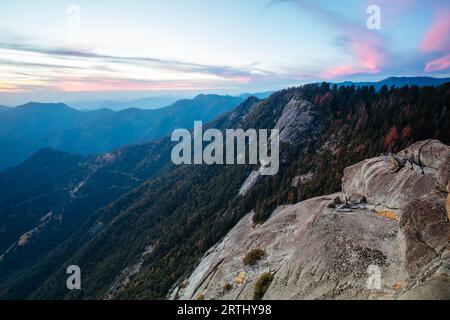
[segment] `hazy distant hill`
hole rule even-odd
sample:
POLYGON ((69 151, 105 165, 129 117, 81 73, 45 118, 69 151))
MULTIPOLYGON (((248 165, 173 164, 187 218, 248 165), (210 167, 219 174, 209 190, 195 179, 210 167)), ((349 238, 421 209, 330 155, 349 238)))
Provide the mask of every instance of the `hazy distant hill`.
POLYGON ((140 143, 164 136, 176 128, 190 128, 195 120, 209 121, 220 114, 230 110, 240 103, 242 99, 229 96, 209 95, 200 95, 191 100, 181 100, 168 107, 155 110, 128 109, 117 112, 106 109, 90 111, 81 111, 71 108, 64 104, 53 104, 29 103, 0 114, 0 170, 15 165, 25 160, 33 153, 42 148, 49 147, 59 150, 85 155, 105 152, 126 144, 140 143))
POLYGON ((195 120, 209 121, 220 114, 230 110, 239 104, 241 100, 229 96, 207 95, 200 95, 191 100, 180 100, 168 107, 155 110, 128 109, 116 112, 108 116, 84 124, 75 128, 60 131, 48 137, 42 137, 38 144, 85 155, 108 151, 122 145, 133 143, 141 143, 161 137, 169 133, 176 128, 191 128, 195 120))
POLYGON ((264 91, 266 92, 249 93, 245 93, 238 96, 239 97, 245 99, 246 99, 253 96, 253 97, 257 97, 259 99, 265 99, 269 97, 275 91, 264 91))
POLYGON ((0 105, 0 112, 6 111, 10 109, 11 108, 5 107, 7 106, 0 105))
POLYGON ((131 100, 121 101, 108 100, 87 102, 69 103, 72 107, 83 110, 92 110, 106 108, 116 111, 118 111, 130 108, 137 108, 141 109, 146 110, 156 109, 168 106, 174 103, 180 99, 180 97, 174 96, 159 96, 155 97, 151 97, 131 100))
POLYGON ((445 83, 450 82, 450 78, 444 78, 422 77, 390 77, 385 79, 378 82, 354 82, 348 81, 337 84, 340 85, 354 85, 359 87, 364 86, 374 86, 378 91, 381 87, 385 85, 389 88, 393 86, 397 87, 401 87, 407 85, 412 86, 410 85, 423 86, 438 86, 445 83))
POLYGON ((34 140, 39 137, 45 136, 56 131, 75 127, 87 122, 104 117, 113 113, 112 111, 106 109, 89 112, 82 112, 71 108, 64 104, 47 103, 49 104, 31 102, 14 108, 2 114, 0 118, 0 136, 2 140, 6 139, 15 140, 34 140))

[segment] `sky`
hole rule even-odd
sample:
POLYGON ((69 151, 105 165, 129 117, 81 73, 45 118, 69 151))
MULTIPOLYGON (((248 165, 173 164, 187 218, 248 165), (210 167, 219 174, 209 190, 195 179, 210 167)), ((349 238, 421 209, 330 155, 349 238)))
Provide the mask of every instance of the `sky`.
POLYGON ((249 92, 270 91, 317 81, 377 81, 390 76, 424 76, 445 77, 450 75, 450 2, 446 0, 342 0, 338 1, 316 0, 100 0, 27 0, 27 1, 0 1, 0 104, 17 105, 28 101, 57 102, 92 100, 127 99, 163 95, 192 96, 199 93, 239 94, 249 92), (375 5, 379 10, 379 24, 379 28, 368 28, 367 20, 373 18, 373 11, 366 11, 375 5))

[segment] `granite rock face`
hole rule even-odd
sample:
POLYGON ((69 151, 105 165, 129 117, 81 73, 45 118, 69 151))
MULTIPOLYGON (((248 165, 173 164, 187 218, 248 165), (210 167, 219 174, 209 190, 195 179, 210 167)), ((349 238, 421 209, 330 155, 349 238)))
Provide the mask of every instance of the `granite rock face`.
MULTIPOLYGON (((289 100, 283 108, 282 114, 273 128, 279 130, 279 139, 280 143, 293 144, 299 144, 300 141, 307 141, 314 140, 320 131, 322 126, 319 120, 317 108, 309 101, 295 97, 294 97, 289 100)), ((244 195, 257 183, 261 176, 261 167, 257 170, 252 171, 243 184, 239 191, 239 195, 244 195)))
POLYGON ((307 132, 309 137, 313 131, 317 131, 319 127, 315 120, 316 120, 317 108, 309 101, 293 97, 286 105, 281 116, 278 120, 274 128, 280 130, 280 142, 293 143, 298 139, 302 138, 307 132))
POLYGON ((434 140, 429 140, 416 143, 396 155, 383 156, 366 160, 345 169, 342 187, 347 198, 351 201, 359 201, 363 199, 372 204, 394 209, 402 209, 413 199, 421 198, 445 188, 449 178, 450 147, 434 140))
POLYGON ((267 221, 260 225, 253 225, 251 211, 232 229, 224 239, 209 250, 191 275, 179 283, 169 295, 174 299, 196 299, 199 295, 209 299, 253 299, 258 281, 262 275, 273 274, 273 279, 263 295, 263 299, 450 299, 450 259, 449 242, 450 226, 447 215, 448 205, 448 175, 449 147, 433 140, 417 143, 397 154, 366 160, 346 169, 343 178, 343 192, 311 199, 292 205, 278 207, 267 221), (243 263, 245 257, 254 249, 262 249, 265 253, 261 259, 250 265, 243 263))

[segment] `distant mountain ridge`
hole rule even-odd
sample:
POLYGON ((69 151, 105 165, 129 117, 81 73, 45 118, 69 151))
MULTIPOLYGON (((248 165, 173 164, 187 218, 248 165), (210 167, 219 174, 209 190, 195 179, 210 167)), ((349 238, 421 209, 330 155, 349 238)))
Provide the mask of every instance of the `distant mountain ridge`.
POLYGON ((250 97, 255 97, 259 99, 265 99, 269 97, 270 95, 274 93, 274 91, 263 91, 265 92, 249 93, 245 93, 238 96, 239 97, 245 99, 249 98, 250 97))
POLYGON ((85 102, 79 102, 67 103, 73 107, 82 110, 94 110, 99 109, 106 108, 110 109, 114 111, 118 111, 131 108, 136 108, 145 110, 149 110, 156 109, 169 106, 182 98, 175 96, 157 96, 155 97, 142 98, 131 100, 118 101, 112 100, 108 100, 85 102))
POLYGON ((0 112, 6 111, 10 109, 11 108, 1 105, 0 106, 0 112))
POLYGON ((445 78, 423 77, 390 77, 383 80, 376 82, 357 82, 347 81, 336 84, 339 86, 343 86, 354 85, 358 87, 365 86, 374 86, 378 90, 385 85, 389 88, 393 86, 397 87, 401 87, 407 85, 411 86, 412 85, 421 86, 419 87, 426 86, 438 86, 450 82, 450 78, 445 78))
POLYGON ((177 128, 188 128, 192 127, 194 120, 208 121, 223 113, 228 111, 237 106, 243 100, 237 97, 214 95, 200 95, 192 99, 179 100, 170 106, 154 110, 128 109, 116 112, 108 109, 102 109, 90 111, 80 111, 63 104, 28 103, 1 113, 0 118, 0 170, 18 164, 26 159, 33 153, 42 148, 50 147, 55 149, 83 155, 96 154, 108 151, 127 144, 141 143, 162 137, 177 128))

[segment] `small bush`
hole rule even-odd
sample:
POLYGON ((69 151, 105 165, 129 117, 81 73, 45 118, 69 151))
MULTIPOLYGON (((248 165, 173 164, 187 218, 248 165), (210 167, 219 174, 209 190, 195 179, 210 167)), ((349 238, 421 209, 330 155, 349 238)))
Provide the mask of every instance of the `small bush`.
POLYGON ((268 273, 263 273, 258 279, 255 285, 254 291, 254 295, 253 300, 261 300, 270 286, 272 282, 274 277, 271 273, 267 272, 268 273))
POLYGON ((199 294, 196 299, 197 300, 205 300, 205 298, 204 294, 199 294))
POLYGON ((264 250, 257 248, 259 249, 253 249, 247 253, 243 259, 243 261, 244 265, 248 266, 252 266, 256 264, 262 259, 263 259, 266 254, 264 250))
POLYGON ((248 274, 244 271, 241 271, 237 277, 236 277, 235 281, 237 284, 241 284, 245 282, 247 275, 248 274))
POLYGON ((256 206, 254 211, 255 211, 254 215, 253 215, 252 219, 255 224, 261 224, 268 220, 270 217, 273 211, 277 206, 277 205, 276 201, 272 200, 270 201, 264 201, 256 206))
POLYGON ((226 292, 230 291, 233 287, 233 285, 227 282, 224 286, 224 292, 226 292))

